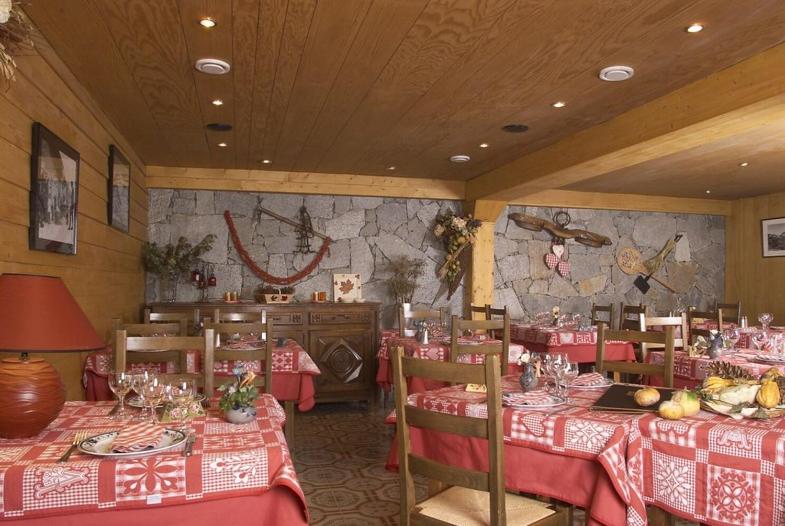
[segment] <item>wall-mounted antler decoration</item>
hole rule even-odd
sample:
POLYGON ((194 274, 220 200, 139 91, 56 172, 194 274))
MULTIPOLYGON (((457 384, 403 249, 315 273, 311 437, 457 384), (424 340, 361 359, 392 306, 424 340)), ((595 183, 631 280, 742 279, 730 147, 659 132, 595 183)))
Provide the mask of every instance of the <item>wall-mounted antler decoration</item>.
POLYGON ((519 213, 511 213, 507 217, 512 220, 520 227, 528 230, 540 232, 544 230, 550 233, 554 238, 567 239, 573 239, 577 242, 587 246, 596 247, 611 245, 611 241, 608 237, 582 229, 569 229, 554 222, 525 214, 519 213))

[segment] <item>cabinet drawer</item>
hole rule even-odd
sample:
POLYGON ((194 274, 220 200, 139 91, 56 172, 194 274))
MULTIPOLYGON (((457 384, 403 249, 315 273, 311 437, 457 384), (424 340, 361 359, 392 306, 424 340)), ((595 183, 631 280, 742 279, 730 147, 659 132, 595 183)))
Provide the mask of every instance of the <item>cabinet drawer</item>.
POLYGON ((303 324, 303 312, 272 312, 268 310, 267 313, 267 317, 274 322, 275 325, 299 325, 303 324))
POLYGON ((318 311, 310 313, 310 324, 316 325, 321 324, 365 323, 369 323, 372 318, 372 313, 367 311, 345 311, 341 312, 329 311, 318 311))

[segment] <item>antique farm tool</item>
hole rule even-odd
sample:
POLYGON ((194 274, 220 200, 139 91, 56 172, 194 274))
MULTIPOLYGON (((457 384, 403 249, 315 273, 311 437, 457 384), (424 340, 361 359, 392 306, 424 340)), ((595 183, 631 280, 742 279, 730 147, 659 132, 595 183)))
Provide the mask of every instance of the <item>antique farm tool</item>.
POLYGON ((507 216, 512 220, 520 227, 528 230, 540 232, 544 230, 550 233, 553 237, 557 237, 564 240, 569 239, 573 239, 577 242, 587 246, 598 247, 611 245, 610 239, 603 235, 580 229, 569 229, 556 222, 561 214, 566 214, 566 212, 558 212, 554 217, 555 222, 522 213, 512 213, 507 216))
POLYGON ((653 275, 660 270, 664 264, 665 260, 682 236, 681 234, 677 234, 674 238, 669 240, 658 253, 657 255, 644 261, 639 251, 632 247, 625 248, 619 254, 617 258, 617 262, 621 270, 629 275, 638 274, 642 274, 635 280, 635 285, 645 294, 650 288, 648 281, 652 279, 674 293, 678 293, 678 291, 668 283, 653 275))

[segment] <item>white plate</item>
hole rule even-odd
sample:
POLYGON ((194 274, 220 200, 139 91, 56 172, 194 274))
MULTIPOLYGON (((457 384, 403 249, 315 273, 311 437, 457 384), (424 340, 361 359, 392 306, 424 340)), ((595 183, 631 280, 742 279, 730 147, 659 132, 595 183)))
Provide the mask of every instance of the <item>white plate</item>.
POLYGON ((559 397, 554 396, 552 401, 540 404, 521 404, 509 401, 506 397, 503 396, 503 405, 513 408, 518 409, 535 409, 550 408, 559 406, 563 405, 567 403, 567 399, 559 397))
POLYGON ((606 378, 606 383, 597 385, 572 385, 568 388, 572 389, 583 390, 597 389, 606 388, 614 384, 615 383, 611 380, 606 378))
POLYGON ((758 354, 753 360, 760 363, 769 364, 785 364, 785 356, 779 355, 772 355, 758 354))
POLYGON ((177 447, 185 442, 186 438, 186 434, 177 430, 166 428, 163 432, 162 437, 158 445, 154 448, 142 451, 123 453, 114 453, 111 449, 114 441, 118 434, 118 431, 113 431, 97 435, 86 439, 79 443, 78 448, 83 453, 95 456, 107 458, 140 458, 166 451, 177 447))

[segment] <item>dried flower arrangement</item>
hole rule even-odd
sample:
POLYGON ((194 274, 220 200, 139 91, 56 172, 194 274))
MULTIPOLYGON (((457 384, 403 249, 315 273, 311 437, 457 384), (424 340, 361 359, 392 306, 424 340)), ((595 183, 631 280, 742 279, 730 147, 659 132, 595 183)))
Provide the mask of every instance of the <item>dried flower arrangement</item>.
POLYGON ((0 75, 7 81, 15 80, 15 71, 17 67, 12 55, 23 49, 33 47, 33 42, 31 36, 33 30, 32 26, 23 13, 19 3, 11 0, 0 0, 0 75))
POLYGON ((463 251, 473 243, 478 229, 481 223, 469 214, 465 216, 457 216, 449 209, 444 215, 437 216, 433 233, 437 238, 442 239, 447 255, 444 262, 437 272, 439 279, 446 281, 450 286, 450 296, 460 281, 464 270, 459 259, 463 251))
POLYGON ((159 276, 175 279, 191 270, 201 256, 210 250, 215 239, 215 235, 209 234, 193 247, 185 237, 180 237, 176 245, 170 243, 162 247, 150 242, 145 243, 143 250, 143 262, 146 271, 159 276))
POLYGON ((416 289, 418 283, 418 279, 423 275, 425 262, 421 259, 416 259, 405 256, 402 256, 391 259, 387 266, 387 270, 392 273, 392 277, 388 279, 386 283, 389 291, 397 303, 411 303, 413 295, 416 289))

